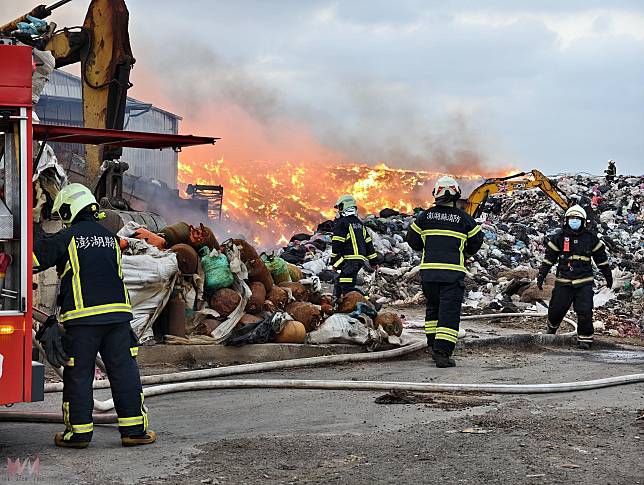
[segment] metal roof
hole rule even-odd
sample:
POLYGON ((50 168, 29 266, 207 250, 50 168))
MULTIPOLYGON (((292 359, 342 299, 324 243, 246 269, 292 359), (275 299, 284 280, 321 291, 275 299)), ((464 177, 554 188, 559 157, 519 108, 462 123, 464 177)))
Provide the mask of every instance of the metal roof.
POLYGON ((56 141, 70 143, 101 145, 108 145, 126 147, 155 149, 170 148, 178 149, 182 147, 207 144, 213 144, 220 138, 188 135, 177 135, 104 129, 73 127, 58 125, 34 124, 33 129, 33 138, 37 140, 56 141))
MULTIPOLYGON (((45 85, 42 96, 65 99, 82 100, 82 90, 80 77, 59 69, 51 73, 49 80, 45 85)), ((152 106, 151 109, 162 113, 177 120, 182 120, 181 116, 162 109, 156 106, 152 106)), ((128 97, 127 100, 128 105, 147 104, 134 98, 128 97)))

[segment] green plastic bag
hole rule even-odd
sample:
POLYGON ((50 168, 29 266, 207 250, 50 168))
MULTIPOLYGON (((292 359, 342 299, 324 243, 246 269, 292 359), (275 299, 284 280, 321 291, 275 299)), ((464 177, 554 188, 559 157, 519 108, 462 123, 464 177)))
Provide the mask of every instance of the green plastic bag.
POLYGON ((275 256, 267 256, 263 255, 262 259, 263 259, 265 265, 270 272, 272 276, 275 283, 279 285, 281 283, 287 282, 291 282, 291 278, 287 262, 283 259, 279 257, 275 256))
POLYGON ((205 278, 205 289, 212 291, 230 287, 233 283, 234 279, 226 254, 220 253, 215 256, 211 257, 208 247, 204 247, 200 249, 201 262, 204 270, 205 278))

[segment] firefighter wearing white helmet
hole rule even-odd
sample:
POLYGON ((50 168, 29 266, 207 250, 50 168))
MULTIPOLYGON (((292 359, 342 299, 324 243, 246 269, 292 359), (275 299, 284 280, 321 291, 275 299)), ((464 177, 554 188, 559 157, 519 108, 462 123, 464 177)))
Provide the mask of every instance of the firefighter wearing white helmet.
POLYGON ((612 288, 613 280, 608 258, 604 244, 595 233, 588 229, 587 213, 580 205, 574 205, 565 212, 563 227, 546 240, 546 252, 537 277, 537 286, 541 289, 552 266, 557 264, 556 275, 549 307, 547 333, 555 334, 572 304, 578 318, 578 347, 587 351, 591 348, 593 340, 593 291, 594 281, 592 261, 605 277, 608 288, 612 288))
POLYGON ((371 236, 358 216, 358 209, 356 199, 351 195, 347 194, 340 197, 334 207, 337 211, 333 230, 332 243, 331 265, 339 274, 335 283, 335 294, 337 298, 351 291, 356 291, 357 276, 360 269, 377 259, 377 254, 374 249, 371 236))
POLYGON ((39 330, 37 336, 44 346, 48 360, 57 367, 64 366, 63 379, 63 416, 66 430, 55 435, 55 444, 62 447, 83 448, 88 446, 93 434, 92 411, 93 407, 92 388, 96 356, 99 351, 105 364, 117 413, 122 445, 129 446, 152 443, 156 438, 155 432, 148 430, 148 416, 144 405, 139 373, 135 358, 138 350, 137 339, 130 327, 132 313, 128 292, 123 281, 120 241, 117 236, 97 222, 103 216, 94 196, 86 186, 74 183, 63 188, 55 199, 52 213, 59 216, 67 228, 34 242, 33 264, 36 272, 56 267, 61 280, 57 304, 60 310, 58 318, 51 315, 39 330), (59 321, 64 325, 64 333, 60 332, 59 321))
POLYGON ((436 205, 420 213, 407 231, 406 240, 415 251, 422 251, 421 268, 422 287, 426 300, 425 332, 428 344, 432 351, 432 357, 438 367, 452 367, 456 364, 451 357, 458 338, 461 308, 464 294, 464 278, 466 271, 466 260, 479 250, 483 242, 483 235, 480 227, 472 217, 455 205, 462 193, 458 183, 453 177, 445 176, 437 180, 433 192, 436 205))

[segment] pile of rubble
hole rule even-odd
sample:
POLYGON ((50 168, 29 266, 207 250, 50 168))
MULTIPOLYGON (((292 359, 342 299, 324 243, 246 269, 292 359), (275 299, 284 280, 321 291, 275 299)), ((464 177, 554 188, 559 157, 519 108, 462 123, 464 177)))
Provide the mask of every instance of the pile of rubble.
POLYGON ((324 291, 318 276, 306 276, 300 268, 275 255, 259 254, 254 246, 242 239, 231 239, 220 244, 210 229, 202 225, 195 227, 182 222, 164 228, 157 234, 130 222, 118 233, 122 240, 124 278, 129 291, 135 317, 132 326, 142 340, 151 340, 153 336, 175 344, 197 344, 220 343, 231 345, 274 342, 285 343, 356 343, 376 348, 384 344, 401 344, 400 337, 403 327, 400 317, 390 312, 377 312, 374 305, 358 292, 349 293, 338 301, 324 291))
MULTIPOLYGON (((543 257, 545 237, 561 226, 563 213, 543 194, 534 190, 490 197, 479 220, 485 239, 483 247, 467 266, 465 313, 509 312, 545 310, 537 307, 549 300, 554 280, 554 271, 549 275, 542 291, 537 288, 535 282, 537 271, 543 257)), ((599 275, 595 298, 597 330, 617 335, 644 336, 644 181, 644 177, 617 177, 611 184, 602 177, 576 175, 560 177, 556 182, 561 190, 587 207, 592 225, 606 244, 613 269, 615 284, 611 291, 603 285, 603 279, 599 275)), ((423 302, 419 275, 419 256, 403 241, 407 229, 415 217, 384 208, 378 216, 369 215, 363 219, 372 236, 375 249, 379 253, 378 270, 361 272, 359 281, 375 302, 392 306, 400 306, 423 302)), ((280 254, 283 259, 302 268, 304 274, 317 275, 321 280, 331 283, 334 274, 328 269, 333 221, 327 221, 319 225, 315 235, 296 234, 280 254)))

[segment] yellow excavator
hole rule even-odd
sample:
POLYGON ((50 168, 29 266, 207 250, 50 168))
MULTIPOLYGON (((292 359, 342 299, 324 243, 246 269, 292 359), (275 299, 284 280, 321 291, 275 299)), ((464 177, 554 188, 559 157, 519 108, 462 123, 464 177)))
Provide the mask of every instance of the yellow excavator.
MULTIPOLYGON (((130 72, 135 62, 130 43, 128 27, 129 13, 124 0, 91 0, 82 26, 57 30, 54 22, 43 22, 54 11, 72 0, 60 0, 50 6, 39 5, 26 14, 0 27, 0 36, 10 36, 41 51, 49 51, 54 57, 56 69, 80 62, 83 122, 84 128, 97 129, 123 130, 128 89, 132 86, 130 82, 130 72), (43 31, 25 32, 21 30, 26 24, 29 28, 31 23, 41 27, 43 31)), ((151 212, 134 212, 123 197, 123 173, 129 168, 127 163, 120 160, 123 148, 115 144, 85 144, 85 171, 83 183, 92 189, 101 206, 105 209, 108 217, 107 224, 111 221, 118 226, 129 219, 151 227, 163 225, 163 218, 151 212)))
POLYGON ((505 177, 488 179, 482 184, 474 189, 468 198, 462 201, 461 208, 474 217, 479 217, 489 196, 499 193, 509 193, 515 191, 538 188, 555 203, 564 210, 568 209, 570 203, 566 195, 557 187, 556 182, 548 178, 541 172, 536 169, 529 172, 522 172, 505 177))
MULTIPOLYGON (((40 50, 51 52, 55 60, 55 69, 80 62, 81 68, 83 111, 83 126, 87 128, 115 129, 122 130, 125 117, 125 111, 130 72, 135 61, 131 49, 128 29, 129 13, 123 0, 92 0, 82 26, 55 31, 55 23, 49 24, 47 30, 38 36, 20 35, 19 24, 49 17, 54 10, 72 1, 61 0, 49 6, 39 5, 26 14, 0 27, 0 34, 11 34, 23 42, 40 50)), ((128 210, 122 199, 122 184, 120 178, 127 167, 118 161, 122 154, 122 148, 115 146, 87 145, 85 149, 85 183, 93 188, 98 200, 105 199, 101 204, 117 210, 128 210)))

